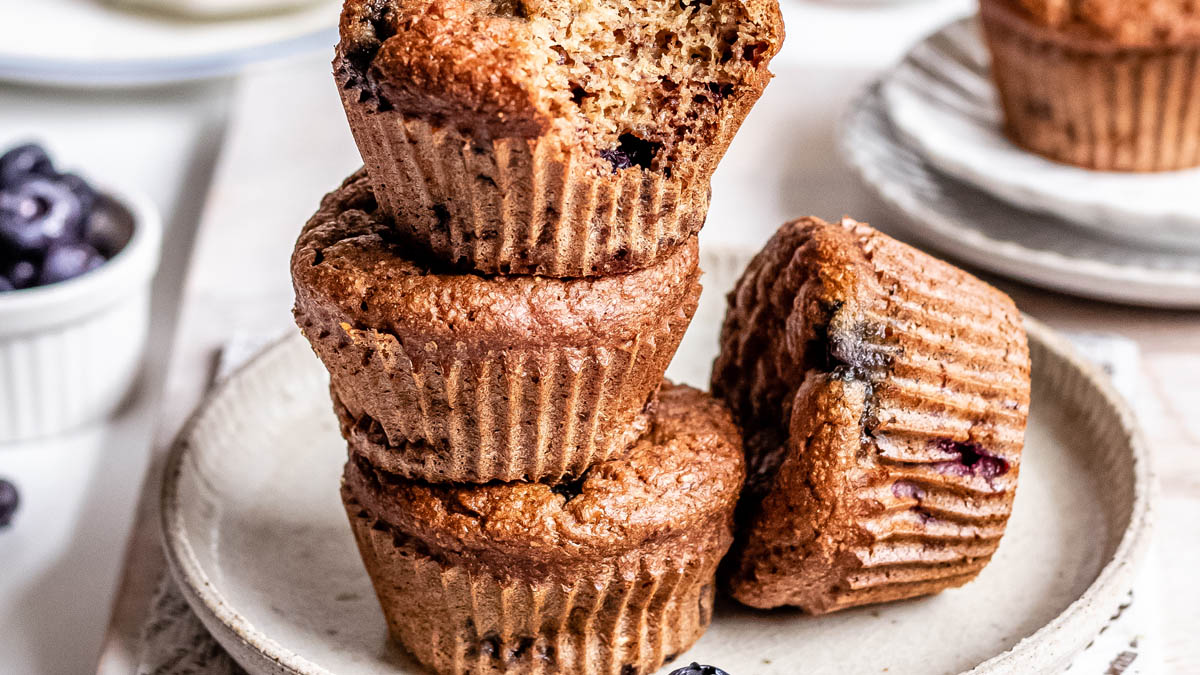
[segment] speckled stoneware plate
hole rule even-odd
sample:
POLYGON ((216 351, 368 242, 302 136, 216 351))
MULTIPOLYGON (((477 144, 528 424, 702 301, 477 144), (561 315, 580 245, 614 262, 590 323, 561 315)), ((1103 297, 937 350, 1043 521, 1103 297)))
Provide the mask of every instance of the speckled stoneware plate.
POLYGON ((1001 115, 989 69, 989 56, 976 18, 955 21, 915 46, 895 69, 885 77, 881 95, 901 137, 935 167, 1015 205, 1064 218, 1084 228, 1142 245, 1148 242, 1200 251, 1200 169, 1151 173, 1101 172, 1058 163, 1027 151, 1010 142, 1002 130, 1001 115))
MULTIPOLYGON (((736 675, 855 673, 1057 673, 1098 634, 1128 593, 1148 539, 1152 478, 1146 452, 1131 414, 1099 373, 1081 361, 1062 339, 1038 323, 1028 323, 1034 367, 1033 402, 1020 486, 1009 529, 991 565, 971 584, 933 597, 812 618, 791 611, 755 612, 720 603, 711 628, 675 665, 697 661, 720 665, 736 675)), ((357 674, 422 672, 387 638, 384 620, 358 556, 337 492, 345 453, 327 397, 326 373, 298 334, 272 345, 213 392, 181 435, 168 464, 162 500, 162 523, 170 565, 187 599, 207 627, 238 662, 252 673, 357 674)), ((704 255, 706 292, 670 375, 679 380, 703 386, 714 352, 726 292, 746 262, 744 255, 704 255)))

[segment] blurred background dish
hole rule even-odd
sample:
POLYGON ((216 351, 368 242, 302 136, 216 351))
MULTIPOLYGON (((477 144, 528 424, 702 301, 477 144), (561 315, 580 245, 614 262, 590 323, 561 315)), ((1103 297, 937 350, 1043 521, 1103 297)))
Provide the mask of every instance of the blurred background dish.
MULTIPOLYGON (((113 5, 99 0, 42 0, 0 2, 0 79, 55 86, 109 87, 150 85, 204 78, 233 73, 249 64, 331 46, 335 43, 339 1, 317 0, 300 4, 294 0, 269 0, 277 11, 285 2, 294 10, 238 15, 220 19, 200 20, 144 9, 152 0, 143 0, 140 8, 113 5)), ((162 7, 201 6, 202 0, 161 0, 162 7)), ((231 6, 231 0, 210 0, 213 5, 231 6)), ((244 0, 244 4, 263 4, 257 0, 244 0)))
POLYGON ((1058 163, 1019 148, 1003 134, 995 89, 989 74, 989 58, 975 17, 953 22, 914 47, 896 69, 884 78, 882 93, 887 112, 901 140, 919 151, 931 166, 1024 209, 1050 214, 1105 235, 1140 245, 1154 244, 1200 250, 1200 169, 1153 173, 1101 172, 1058 163))
POLYGON ((106 0, 116 7, 140 8, 152 11, 173 13, 185 16, 201 18, 224 18, 277 12, 320 3, 323 0, 106 0))
POLYGON ((849 108, 840 132, 844 158, 888 205, 906 215, 905 230, 925 244, 985 270, 1042 287, 1088 298, 1155 307, 1200 309, 1200 254, 1111 241, 1059 218, 1022 209, 935 170, 920 152, 906 145, 890 119, 882 91, 891 75, 864 92, 849 108))

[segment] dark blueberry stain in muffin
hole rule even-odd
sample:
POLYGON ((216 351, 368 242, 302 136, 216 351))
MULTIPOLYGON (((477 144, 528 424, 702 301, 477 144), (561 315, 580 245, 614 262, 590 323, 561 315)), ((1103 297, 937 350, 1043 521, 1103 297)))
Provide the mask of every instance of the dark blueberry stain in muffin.
POLYGON ((892 491, 894 496, 900 499, 915 499, 919 501, 926 496, 925 490, 916 484, 909 481, 900 480, 894 483, 892 487, 892 491))
POLYGON ((612 164, 614 171, 626 169, 636 166, 645 169, 650 169, 654 159, 663 144, 645 140, 633 134, 625 133, 618 138, 618 147, 600 151, 600 156, 612 164))
POLYGON ((926 509, 920 506, 913 506, 910 510, 918 517, 922 524, 926 524, 937 519, 933 514, 926 509))
POLYGON ((436 218, 438 228, 446 229, 451 219, 451 215, 449 209, 443 204, 438 203, 433 206, 433 211, 436 218))
POLYGON ((567 503, 582 494, 584 477, 581 477, 574 480, 565 480, 557 483, 551 486, 551 491, 558 495, 562 496, 567 503))
POLYGON ((937 449, 943 453, 959 455, 957 459, 935 464, 936 468, 943 473, 959 476, 979 476, 989 480, 1006 474, 1010 468, 1009 463, 1004 459, 988 452, 978 443, 956 441, 949 439, 942 439, 936 443, 937 449))

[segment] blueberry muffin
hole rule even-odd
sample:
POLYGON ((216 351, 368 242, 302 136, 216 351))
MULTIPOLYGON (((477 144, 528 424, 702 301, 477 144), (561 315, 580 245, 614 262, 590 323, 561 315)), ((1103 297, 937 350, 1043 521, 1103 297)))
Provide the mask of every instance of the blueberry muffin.
POLYGON ((1200 167, 1200 8, 1196 0, 980 0, 984 30, 993 58, 993 71, 1003 108, 1006 132, 1016 144, 1054 160, 1091 169, 1145 172, 1200 167))
POLYGON ((652 0, 640 3, 531 0, 346 0, 334 70, 351 127, 382 205, 400 233, 441 260, 484 273, 577 276, 619 273, 650 265, 687 243, 703 225, 708 206, 711 175, 737 129, 771 77, 766 66, 781 44, 783 31, 777 0, 652 0))
POLYGON ((751 263, 731 294, 712 382, 714 394, 728 403, 745 434, 748 480, 738 511, 737 540, 725 570, 734 598, 753 607, 797 606, 813 614, 928 594, 968 582, 988 563, 1004 531, 1016 488, 1029 400, 1029 357, 1021 316, 1007 296, 965 273, 848 218, 839 225, 808 218, 785 224, 751 263))
POLYGON ((369 182, 360 171, 326 199, 299 236, 292 260, 296 321, 330 372, 335 404, 349 442, 390 472, 426 481, 552 480, 580 474, 590 464, 623 453, 645 427, 647 408, 695 310, 699 292, 696 241, 691 239, 645 270, 598 278, 564 279, 527 276, 490 277, 446 271, 401 241, 379 210, 369 182))
POLYGON ((358 458, 347 463, 342 490, 344 505, 392 635, 423 664, 440 674, 581 673, 612 675, 645 675, 685 650, 704 632, 711 619, 716 567, 732 541, 732 517, 744 474, 740 435, 722 404, 697 390, 665 383, 649 429, 626 458, 598 462, 575 481, 554 486, 538 483, 497 483, 473 486, 424 484, 388 475, 358 458))

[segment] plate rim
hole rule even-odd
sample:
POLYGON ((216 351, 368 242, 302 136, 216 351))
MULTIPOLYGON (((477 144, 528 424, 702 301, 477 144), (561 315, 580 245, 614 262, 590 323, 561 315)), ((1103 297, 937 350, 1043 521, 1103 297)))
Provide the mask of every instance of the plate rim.
MULTIPOLYGON (((1112 555, 1085 590, 1059 614, 1003 652, 993 656, 960 675, 989 675, 1012 672, 1014 668, 1037 661, 1038 653, 1061 634, 1096 636, 1131 588, 1149 547, 1157 492, 1154 466, 1138 420, 1131 407, 1097 368, 1083 358, 1067 340, 1037 320, 1023 314, 1029 341, 1080 374, 1110 409, 1126 436, 1132 461, 1133 489, 1129 521, 1112 555)), ((196 559, 185 530, 178 490, 184 462, 193 443, 193 434, 217 403, 253 371, 263 367, 270 357, 303 339, 298 333, 290 331, 267 344, 205 395, 173 441, 165 464, 159 498, 159 530, 169 571, 190 607, 209 632, 243 666, 239 657, 252 657, 278 674, 333 675, 330 671, 299 656, 260 631, 224 599, 196 559)), ((1070 646, 1069 654, 1078 653, 1086 643, 1070 646)))
MULTIPOLYGON (((901 212, 911 222, 904 230, 940 250, 984 270, 1033 285, 1091 299, 1145 307, 1188 309, 1200 309, 1200 274, 1182 270, 1164 270, 1112 263, 1091 258, 1072 258, 1054 251, 1029 246, 1012 239, 1001 239, 957 224, 954 219, 913 199, 900 183, 883 178, 850 141, 850 131, 863 111, 875 105, 883 105, 881 87, 892 73, 888 72, 873 81, 854 97, 837 122, 837 142, 846 163, 865 185, 889 206, 901 212)), ((943 174, 922 158, 932 173, 943 174)), ((903 144, 900 138, 889 138, 890 143, 903 144)), ((978 190, 972 185, 963 183, 965 189, 978 190)), ((1016 212, 1020 207, 1006 204, 1016 212)), ((887 116, 887 110, 880 110, 880 114, 887 116)))
MULTIPOLYGON (((1185 246, 1194 249, 1200 246, 1200 216, 1154 202, 1134 209, 1122 204, 1088 199, 1076 194, 1051 194, 1037 188, 1033 182, 1015 182, 1009 177, 997 182, 997 176, 986 172, 980 163, 967 160, 961 156, 939 151, 945 144, 935 144, 925 135, 912 133, 910 129, 897 122, 894 126, 897 134, 940 172, 957 176, 974 188, 1007 202, 1023 201, 1031 209, 1067 220, 1077 225, 1127 242, 1136 240, 1136 234, 1096 221, 1129 222, 1157 221, 1156 225, 1143 230, 1144 235, 1167 245, 1185 246), (1097 219, 1081 218, 1080 214, 1093 216, 1097 219)), ((889 117, 893 119, 891 99, 887 92, 896 90, 895 75, 907 67, 915 51, 952 30, 963 29, 979 37, 981 29, 979 14, 975 13, 946 22, 909 48, 897 63, 880 79, 885 85, 881 92, 889 117)), ((1011 146, 1013 155, 1055 173, 1091 172, 1110 176, 1153 177, 1155 173, 1115 172, 1098 172, 1051 160, 1012 144, 1002 133, 998 136, 1011 146)), ((1178 170, 1200 174, 1200 167, 1178 170)), ((988 83, 992 83, 989 64, 988 83)))
POLYGON ((310 52, 335 43, 338 35, 337 26, 324 26, 301 33, 271 41, 177 58, 142 58, 105 60, 45 59, 0 52, 0 81, 56 88, 114 89, 158 86, 214 78, 229 75, 253 64, 310 52))

